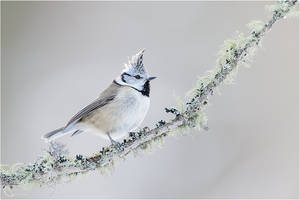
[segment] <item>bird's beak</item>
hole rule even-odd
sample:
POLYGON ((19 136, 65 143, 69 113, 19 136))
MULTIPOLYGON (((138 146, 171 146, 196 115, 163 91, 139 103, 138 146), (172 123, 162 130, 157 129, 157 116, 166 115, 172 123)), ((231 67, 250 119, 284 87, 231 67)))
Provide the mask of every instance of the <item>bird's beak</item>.
POLYGON ((158 77, 150 77, 146 80, 150 81, 156 79, 158 77))

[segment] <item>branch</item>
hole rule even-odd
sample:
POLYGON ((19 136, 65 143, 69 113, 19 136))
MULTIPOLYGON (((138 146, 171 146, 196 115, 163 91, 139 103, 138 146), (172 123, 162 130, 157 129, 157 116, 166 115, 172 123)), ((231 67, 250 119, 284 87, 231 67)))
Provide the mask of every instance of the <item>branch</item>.
POLYGON ((295 7, 297 0, 291 1, 280 1, 271 8, 272 14, 272 18, 265 23, 259 21, 250 24, 251 32, 249 36, 245 38, 241 33, 236 40, 228 40, 220 52, 215 70, 205 77, 198 80, 196 88, 192 89, 188 96, 185 104, 181 110, 174 108, 166 108, 165 112, 174 114, 174 118, 167 122, 161 120, 156 124, 156 128, 150 129, 146 127, 139 131, 130 133, 128 137, 123 141, 119 147, 111 145, 104 148, 92 156, 86 156, 78 155, 74 158, 68 157, 64 145, 57 143, 51 143, 48 150, 45 154, 32 164, 22 165, 13 170, 7 171, 1 169, 0 176, 3 189, 19 185, 37 184, 44 185, 50 185, 66 179, 97 169, 103 172, 107 169, 113 166, 117 159, 125 158, 128 154, 149 148, 154 143, 161 142, 165 136, 171 135, 171 133, 184 131, 194 127, 206 129, 206 117, 203 111, 208 103, 209 97, 213 95, 216 88, 221 84, 231 81, 237 71, 239 65, 247 63, 252 55, 254 50, 259 46, 260 42, 266 33, 270 30, 274 23, 283 18, 295 7))

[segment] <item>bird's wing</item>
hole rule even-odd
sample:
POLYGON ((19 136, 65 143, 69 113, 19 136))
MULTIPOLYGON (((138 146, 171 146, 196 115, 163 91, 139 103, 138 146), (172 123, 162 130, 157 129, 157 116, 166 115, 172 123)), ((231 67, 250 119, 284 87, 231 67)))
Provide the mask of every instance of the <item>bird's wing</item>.
POLYGON ((75 115, 70 119, 66 126, 67 127, 72 124, 73 124, 86 117, 90 114, 95 110, 100 108, 111 102, 115 97, 116 96, 110 96, 106 98, 101 98, 97 99, 87 106, 85 107, 81 110, 75 115))
POLYGON ((71 125, 72 124, 74 124, 80 120, 86 117, 94 111, 108 104, 112 101, 113 101, 117 94, 119 86, 113 84, 105 90, 100 96, 99 98, 98 98, 90 104, 85 107, 71 118, 65 127, 67 127, 71 125))

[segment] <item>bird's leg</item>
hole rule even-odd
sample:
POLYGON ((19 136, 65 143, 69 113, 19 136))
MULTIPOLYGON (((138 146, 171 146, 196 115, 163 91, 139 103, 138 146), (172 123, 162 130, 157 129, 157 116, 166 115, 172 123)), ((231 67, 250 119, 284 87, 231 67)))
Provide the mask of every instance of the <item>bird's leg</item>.
POLYGON ((108 136, 112 144, 113 145, 117 147, 119 150, 121 146, 121 144, 120 143, 116 141, 111 138, 110 133, 108 133, 108 136))

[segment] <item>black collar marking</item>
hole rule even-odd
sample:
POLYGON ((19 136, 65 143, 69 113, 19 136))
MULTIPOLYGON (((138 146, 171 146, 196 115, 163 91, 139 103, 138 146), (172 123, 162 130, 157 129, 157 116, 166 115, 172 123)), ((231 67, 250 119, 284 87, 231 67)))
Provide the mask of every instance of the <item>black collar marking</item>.
POLYGON ((115 80, 112 82, 116 84, 116 85, 123 86, 128 86, 134 89, 139 92, 143 95, 149 97, 150 93, 150 81, 148 80, 146 81, 143 87, 143 90, 139 90, 131 86, 127 85, 122 85, 120 84, 115 80))

